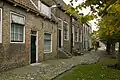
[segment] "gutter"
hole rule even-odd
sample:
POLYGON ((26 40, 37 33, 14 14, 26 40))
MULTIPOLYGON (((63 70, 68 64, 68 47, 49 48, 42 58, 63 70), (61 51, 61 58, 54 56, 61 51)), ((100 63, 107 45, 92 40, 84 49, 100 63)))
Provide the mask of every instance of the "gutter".
MULTIPOLYGON (((30 0, 30 1, 34 7, 38 10, 39 14, 49 19, 53 19, 51 18, 50 18, 47 16, 41 13, 37 6, 36 5, 32 0, 30 0)), ((53 20, 55 22, 57 22, 57 20, 54 14, 51 12, 51 16, 52 14, 55 19, 55 21, 53 20)))

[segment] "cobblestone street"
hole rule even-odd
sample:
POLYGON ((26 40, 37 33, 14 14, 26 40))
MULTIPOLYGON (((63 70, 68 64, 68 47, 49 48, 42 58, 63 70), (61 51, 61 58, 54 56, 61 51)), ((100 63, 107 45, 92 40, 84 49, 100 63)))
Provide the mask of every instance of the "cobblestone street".
POLYGON ((101 56, 104 54, 104 51, 98 51, 96 52, 92 51, 88 53, 83 54, 85 55, 79 56, 75 56, 71 58, 67 59, 63 59, 51 60, 45 61, 41 63, 36 64, 27 66, 25 67, 19 68, 6 72, 1 73, 0 76, 0 80, 50 80, 54 78, 60 74, 64 73, 65 71, 69 70, 79 64, 90 64, 95 63, 99 61, 101 56))

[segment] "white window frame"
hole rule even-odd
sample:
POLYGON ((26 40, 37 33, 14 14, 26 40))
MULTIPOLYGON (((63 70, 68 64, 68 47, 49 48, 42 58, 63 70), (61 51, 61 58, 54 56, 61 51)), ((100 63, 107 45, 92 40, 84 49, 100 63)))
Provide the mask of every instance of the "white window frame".
MULTIPOLYGON (((52 46, 54 45, 52 44, 52 34, 47 32, 44 32, 44 35, 46 33, 46 34, 50 34, 51 35, 51 51, 50 52, 46 52, 44 51, 44 53, 46 54, 46 53, 52 53, 52 46)), ((44 36, 45 36, 45 35, 44 36)))
MULTIPOLYGON (((69 25, 68 22, 64 21, 63 24, 64 25, 65 22, 68 25, 67 28, 68 29, 68 32, 67 32, 67 39, 65 39, 65 37, 64 37, 64 40, 69 40, 69 25)), ((63 31, 64 31, 64 26, 63 26, 63 31)), ((63 35, 63 36, 65 36, 63 35)))
POLYGON ((79 28, 77 28, 77 42, 79 42, 79 35, 80 31, 79 33, 79 28))
POLYGON ((63 20, 59 18, 58 19, 59 21, 60 19, 62 23, 61 28, 57 28, 61 30, 61 46, 63 46, 63 20))
POLYGON ((74 37, 77 37, 77 41, 75 38, 75 42, 79 42, 79 28, 77 28, 76 33, 77 31, 77 36, 74 37))
POLYGON ((0 17, 1 15, 1 19, 0 20, 1 20, 0 31, 0 43, 2 43, 2 8, 0 8, 1 13, 0 17))
MULTIPOLYGON (((25 30, 25 25, 23 29, 24 29, 23 32, 23 42, 12 42, 11 39, 11 28, 12 24, 11 26, 12 20, 12 14, 20 16, 24 18, 24 21, 25 21, 25 16, 22 15, 14 12, 10 12, 10 43, 17 43, 24 44, 25 42, 25 33, 26 35, 25 30)), ((25 22, 24 22, 24 23, 25 23, 25 22)))
POLYGON ((75 33, 74 29, 74 25, 72 25, 72 29, 73 37, 73 47, 74 45, 75 39, 74 41, 75 37, 75 35, 74 31, 75 33))
POLYGON ((80 30, 80 42, 82 42, 82 30, 80 30))

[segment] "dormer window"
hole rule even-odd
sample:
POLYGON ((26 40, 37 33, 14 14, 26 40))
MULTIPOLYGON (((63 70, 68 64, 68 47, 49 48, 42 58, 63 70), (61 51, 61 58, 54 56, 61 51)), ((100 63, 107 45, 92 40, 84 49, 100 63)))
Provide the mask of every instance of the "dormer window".
POLYGON ((41 13, 45 15, 50 18, 51 18, 51 8, 44 4, 39 0, 38 1, 38 8, 40 12, 41 13))

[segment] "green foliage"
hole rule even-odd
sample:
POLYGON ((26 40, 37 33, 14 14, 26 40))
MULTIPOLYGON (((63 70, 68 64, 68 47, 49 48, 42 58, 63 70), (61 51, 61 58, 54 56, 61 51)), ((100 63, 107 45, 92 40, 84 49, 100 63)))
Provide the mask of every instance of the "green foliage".
POLYGON ((66 12, 67 13, 71 16, 75 15, 76 13, 77 15, 79 11, 72 7, 73 6, 68 5, 64 7, 64 9, 66 12))
POLYGON ((97 41, 98 43, 99 39, 98 31, 93 31, 91 38, 92 38, 92 45, 95 46, 96 44, 97 41))
MULTIPOLYGON (((73 9, 68 9, 67 7, 66 12, 67 12, 71 14, 71 15, 78 14, 79 10, 82 9, 87 8, 85 7, 90 7, 91 11, 91 14, 85 15, 86 16, 81 16, 79 17, 79 21, 80 23, 84 23, 88 22, 93 19, 97 17, 99 15, 101 18, 98 23, 99 28, 98 33, 99 37, 101 41, 106 42, 104 41, 116 42, 120 40, 120 3, 119 5, 120 1, 120 0, 86 0, 86 1, 81 4, 80 4, 73 9)), ((73 4, 73 0, 71 0, 71 7, 73 4)))
POLYGON ((119 80, 120 78, 119 73, 120 75, 120 71, 119 70, 111 69, 113 68, 108 68, 104 65, 106 65, 110 64, 111 65, 116 63, 117 61, 113 59, 104 59, 106 60, 99 62, 101 63, 86 65, 80 65, 76 67, 72 70, 71 71, 64 74, 58 78, 54 80, 119 80))
POLYGON ((84 16, 79 16, 79 20, 77 20, 81 23, 85 23, 89 22, 89 21, 94 19, 95 16, 93 15, 86 15, 84 16))
POLYGON ((119 24, 120 20, 120 17, 119 19, 120 15, 120 11, 119 13, 120 10, 119 9, 120 7, 117 6, 120 6, 120 3, 119 5, 117 1, 116 3, 112 4, 107 10, 107 14, 103 16, 101 20, 99 22, 99 27, 100 25, 99 31, 99 35, 101 40, 104 41, 108 41, 109 40, 112 44, 112 42, 116 42, 120 40, 120 22, 119 24))

